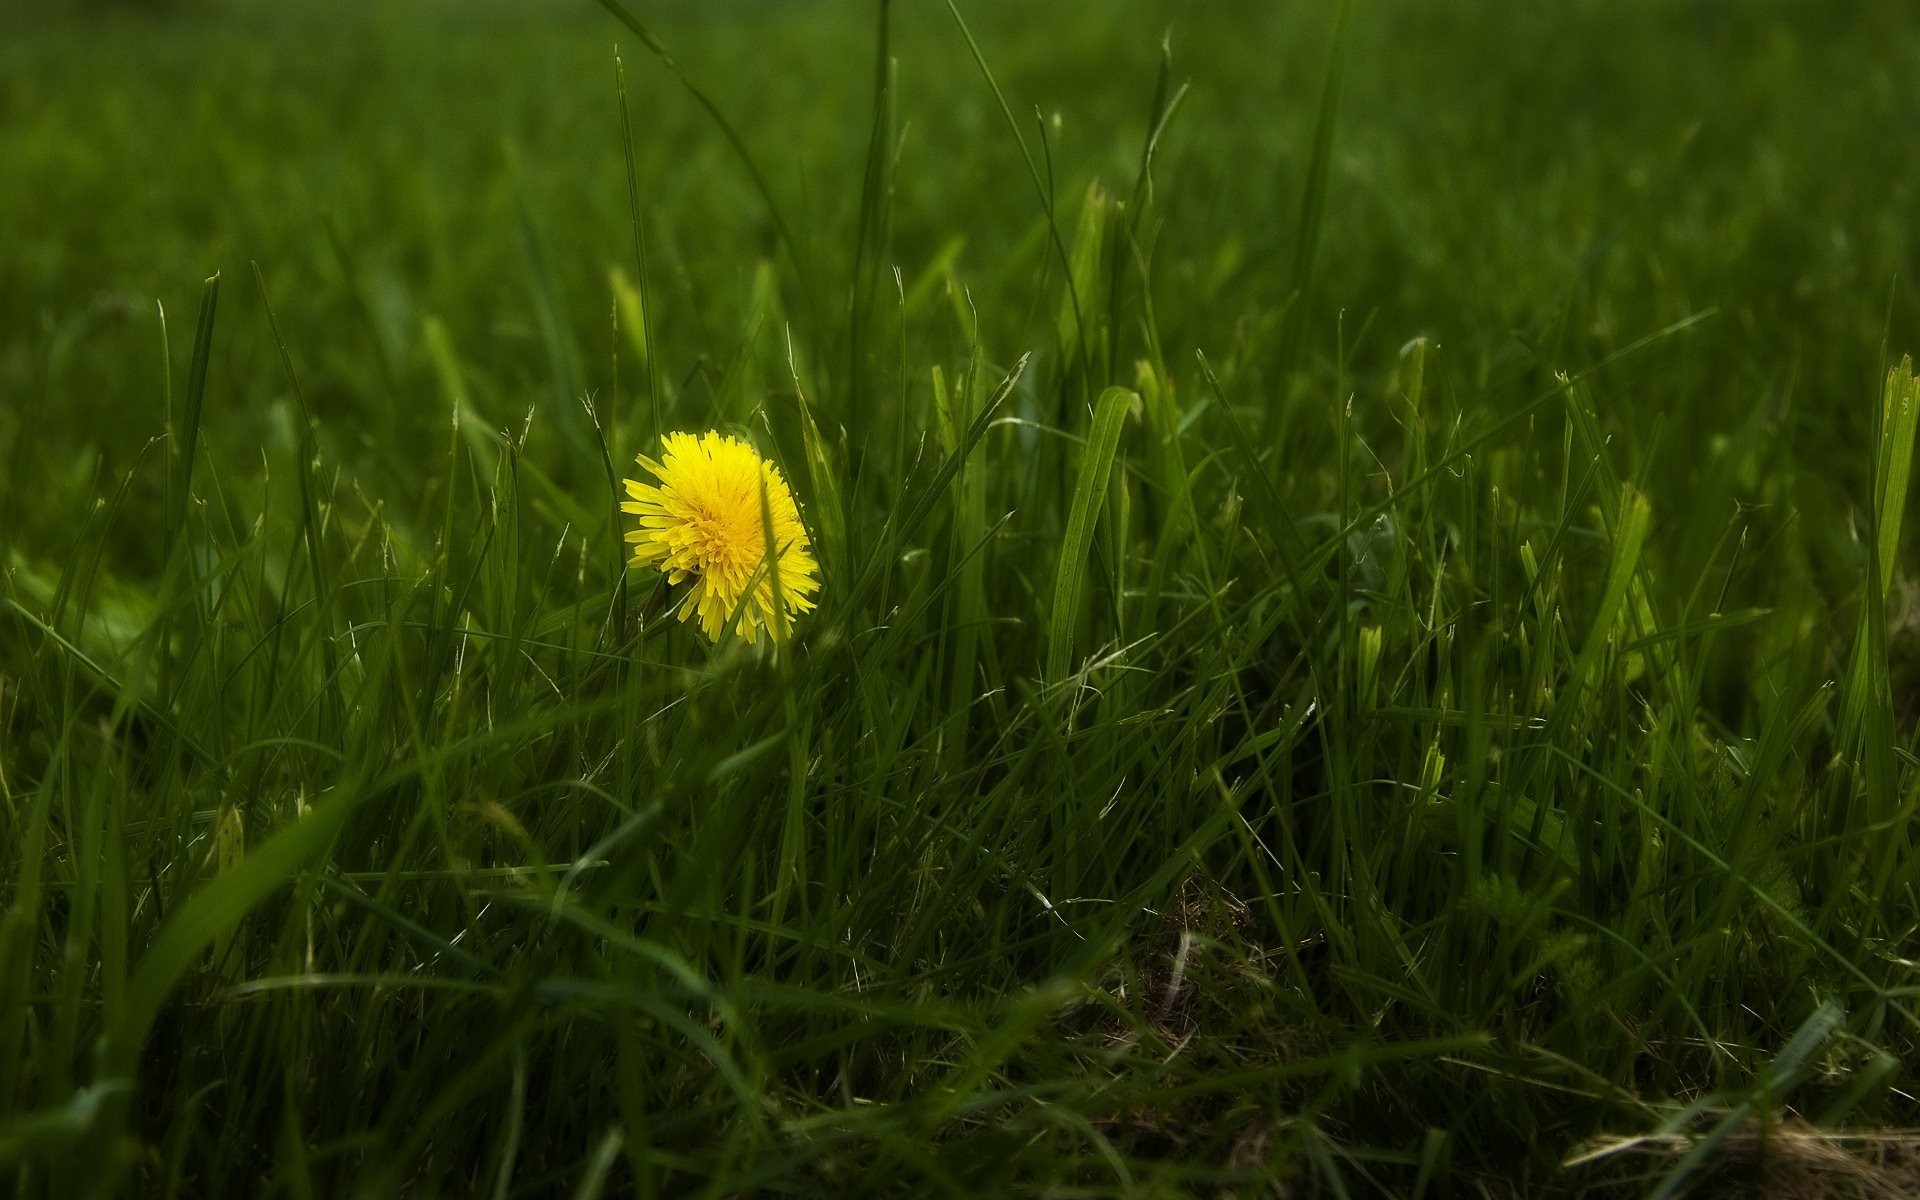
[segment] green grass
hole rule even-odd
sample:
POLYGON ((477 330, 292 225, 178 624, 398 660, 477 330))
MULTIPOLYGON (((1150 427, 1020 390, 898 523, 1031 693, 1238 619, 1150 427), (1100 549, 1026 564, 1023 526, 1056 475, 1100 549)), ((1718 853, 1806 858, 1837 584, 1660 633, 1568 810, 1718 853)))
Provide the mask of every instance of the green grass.
POLYGON ((1803 1178, 1820 1147, 1850 1151, 1853 1189, 1906 1187, 1869 1138, 1920 1125, 1920 861, 1914 854, 1920 577, 1903 526, 1920 398, 1902 356, 1920 349, 1920 160, 1912 154, 1920 33, 1902 4, 1355 0, 1346 19, 1311 3, 548 5, 260 6, 203 2, 167 11, 0 16, 0 1192, 31 1195, 1662 1195, 1803 1178), (665 429, 745 433, 795 481, 823 563, 822 605, 779 653, 704 639, 672 617, 673 589, 623 566, 616 482, 665 429))

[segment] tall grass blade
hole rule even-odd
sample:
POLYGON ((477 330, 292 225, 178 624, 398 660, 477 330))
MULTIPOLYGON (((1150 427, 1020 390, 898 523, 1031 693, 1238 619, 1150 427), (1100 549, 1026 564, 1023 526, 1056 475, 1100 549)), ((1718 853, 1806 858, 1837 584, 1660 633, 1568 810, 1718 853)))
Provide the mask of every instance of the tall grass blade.
MULTIPOLYGON (((1277 376, 1285 386, 1298 370, 1314 300, 1315 268, 1330 185, 1334 141, 1346 66, 1354 0, 1338 1, 1301 199, 1292 260, 1289 273, 1291 298, 1284 317, 1283 336, 1279 353, 1277 376)), ((1263 440, 1271 441, 1284 414, 1284 398, 1267 409, 1263 440)))
POLYGON ((716 125, 742 164, 776 227, 780 241, 787 249, 799 274, 803 292, 811 296, 811 273, 805 256, 762 170, 736 128, 706 91, 696 84, 647 26, 640 22, 620 0, 600 0, 602 7, 638 36, 642 42, 662 63, 716 125))
POLYGON ((1084 450, 1059 556, 1048 619, 1046 677, 1049 683, 1059 683, 1067 678, 1095 526, 1108 493, 1108 484, 1125 419, 1140 399, 1132 390, 1116 386, 1105 389, 1098 399, 1084 450))

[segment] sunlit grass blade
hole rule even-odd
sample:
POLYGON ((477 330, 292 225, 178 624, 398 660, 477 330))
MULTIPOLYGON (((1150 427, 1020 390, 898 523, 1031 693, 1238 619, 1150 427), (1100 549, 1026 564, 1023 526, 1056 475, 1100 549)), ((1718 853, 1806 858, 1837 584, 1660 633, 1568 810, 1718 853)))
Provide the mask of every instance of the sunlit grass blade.
POLYGON ((1137 394, 1126 388, 1111 387, 1102 392, 1096 404, 1083 452, 1059 557, 1048 618, 1046 679, 1057 684, 1066 678, 1074 650, 1074 640, 1096 524, 1107 497, 1109 480, 1125 420, 1139 401, 1137 394))

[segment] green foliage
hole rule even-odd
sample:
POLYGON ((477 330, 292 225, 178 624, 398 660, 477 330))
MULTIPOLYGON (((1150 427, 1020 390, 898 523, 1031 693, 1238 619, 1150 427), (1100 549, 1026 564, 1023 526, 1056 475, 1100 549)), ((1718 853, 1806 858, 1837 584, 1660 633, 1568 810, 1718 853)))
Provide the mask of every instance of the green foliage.
POLYGON ((0 15, 0 668, 0 1190, 13 1195, 1130 1195, 1678 1193, 1777 1140, 1918 1125, 1920 870, 1912 850, 1920 648, 1910 531, 1920 164, 1905 146, 1920 37, 1903 4, 1473 4, 1126 1, 1115 5, 421 4, 372 9, 206 2, 150 13, 0 15), (822 601, 783 648, 710 645, 672 616, 678 591, 623 564, 619 475, 666 429, 736 430, 783 464, 821 549, 822 601))

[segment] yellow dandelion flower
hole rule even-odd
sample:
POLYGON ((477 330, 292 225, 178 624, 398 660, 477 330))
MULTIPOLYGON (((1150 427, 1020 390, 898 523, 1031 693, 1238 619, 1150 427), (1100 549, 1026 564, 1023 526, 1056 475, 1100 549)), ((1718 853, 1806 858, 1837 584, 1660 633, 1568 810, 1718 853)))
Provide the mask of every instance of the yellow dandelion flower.
POLYGON ((672 585, 690 579, 693 585, 679 607, 682 621, 695 616, 708 638, 716 641, 738 610, 738 630, 750 644, 764 625, 773 641, 783 641, 795 617, 814 608, 818 569, 796 502, 781 472, 745 441, 713 431, 701 436, 679 431, 665 435, 659 462, 642 455, 636 461, 658 481, 656 485, 628 479, 622 510, 639 518, 637 526, 626 534, 635 568, 658 568, 672 585), (770 561, 766 540, 770 524, 778 561, 770 561))

